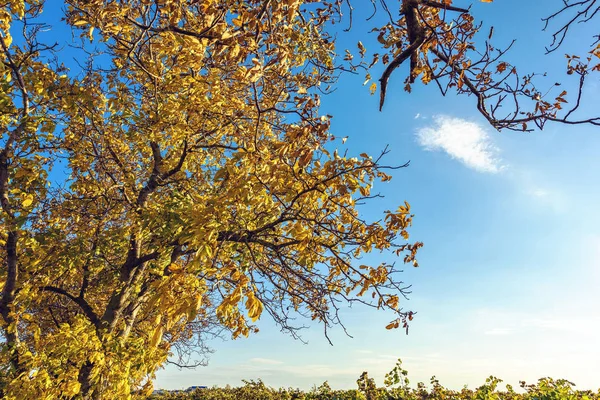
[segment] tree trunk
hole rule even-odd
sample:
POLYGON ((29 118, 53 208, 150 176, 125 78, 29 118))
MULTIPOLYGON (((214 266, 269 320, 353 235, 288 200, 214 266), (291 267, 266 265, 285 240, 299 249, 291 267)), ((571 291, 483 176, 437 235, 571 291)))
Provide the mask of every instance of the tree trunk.
POLYGON ((96 385, 92 384, 91 379, 91 374, 94 364, 88 360, 81 368, 79 372, 78 380, 81 385, 81 393, 84 400, 99 400, 101 397, 100 388, 96 385))

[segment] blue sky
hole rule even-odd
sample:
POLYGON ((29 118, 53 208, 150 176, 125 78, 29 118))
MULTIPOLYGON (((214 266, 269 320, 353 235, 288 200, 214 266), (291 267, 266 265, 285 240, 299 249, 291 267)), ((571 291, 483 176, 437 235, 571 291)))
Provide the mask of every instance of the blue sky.
MULTIPOLYGON (((401 69, 392 77, 384 110, 378 113, 378 96, 370 96, 361 76, 343 78, 336 92, 322 100, 322 112, 334 115, 332 129, 335 136, 344 137, 350 153, 368 152, 374 155, 389 144, 388 164, 401 164, 410 159, 410 168, 396 171, 392 182, 377 187, 386 197, 362 211, 373 218, 407 200, 416 214, 411 239, 423 241, 418 270, 407 266, 402 280, 412 285, 413 294, 404 307, 418 312, 407 337, 402 331, 385 331, 390 315, 359 307, 343 312, 351 339, 340 329, 333 331, 333 347, 327 343, 321 326, 315 325, 303 332, 307 345, 282 334, 266 317, 259 321, 261 332, 246 339, 211 342, 214 351, 208 367, 181 371, 171 366, 159 372, 154 387, 173 389, 197 385, 240 385, 242 379, 263 379, 268 385, 309 388, 326 380, 335 388, 353 388, 360 373, 366 369, 382 385, 383 375, 393 367, 397 358, 402 358, 412 382, 427 381, 435 374, 443 385, 454 388, 479 386, 491 373, 518 387, 518 380, 533 382, 543 376, 570 379, 580 388, 600 388, 600 343, 596 337, 600 327, 599 296, 600 274, 600 191, 598 183, 600 168, 600 132, 597 127, 550 125, 541 133, 496 132, 477 114, 474 98, 439 95, 436 88, 416 85, 411 96, 401 91, 406 70, 401 69)), ((576 27, 563 48, 550 56, 544 56, 544 46, 550 44, 550 32, 541 32, 543 16, 561 6, 561 1, 529 2, 506 0, 489 4, 473 3, 473 16, 485 21, 483 32, 495 24, 495 42, 502 45, 517 37, 518 41, 508 57, 523 71, 547 71, 549 88, 558 79, 566 82, 564 53, 570 48, 585 51, 593 33, 591 25, 576 27)), ((365 34, 373 25, 364 21, 366 10, 358 8, 354 17, 354 31, 340 38, 343 47, 353 47, 359 37, 370 50, 374 37, 365 34)), ((590 77, 583 114, 597 112, 600 88, 598 75, 590 77)), ((468 1, 455 1, 456 5, 469 5, 468 1)))

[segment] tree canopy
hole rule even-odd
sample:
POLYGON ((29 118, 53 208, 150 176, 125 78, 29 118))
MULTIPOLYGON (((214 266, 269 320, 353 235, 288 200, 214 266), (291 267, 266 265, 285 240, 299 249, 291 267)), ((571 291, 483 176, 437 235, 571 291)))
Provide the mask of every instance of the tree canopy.
MULTIPOLYGON (((379 85, 372 85, 384 105, 389 79, 409 59, 407 90, 418 80, 437 83, 443 94, 450 90, 477 96, 477 108, 494 127, 525 130, 551 122, 600 124, 598 117, 573 118, 580 100, 560 115, 566 92, 549 101, 533 85, 533 75, 522 76, 488 43, 477 52, 472 41, 479 29, 469 12, 447 0, 373 1, 374 10, 390 20, 377 30, 382 51, 367 60, 367 51, 360 42, 357 55, 340 56, 331 22, 352 21, 352 6, 348 1, 275 0, 68 0, 63 3, 64 22, 76 38, 48 38, 42 10, 57 5, 43 0, 7 0, 0 10, 0 247, 0 324, 3 342, 0 357, 0 390, 5 398, 126 398, 150 393, 154 371, 168 360, 169 354, 202 344, 203 336, 222 328, 239 338, 257 330, 252 322, 267 315, 293 336, 297 334, 293 319, 297 314, 322 323, 326 331, 341 322, 337 311, 345 304, 357 302, 392 313, 388 328, 406 328, 414 313, 401 307, 407 287, 400 279, 395 257, 417 266, 416 254, 422 243, 408 241, 412 216, 408 202, 372 221, 363 218, 358 207, 377 196, 372 185, 391 180, 390 171, 407 165, 385 165, 385 153, 350 157, 331 149, 330 116, 320 112, 320 96, 332 90, 341 74, 384 65, 379 85), (390 255, 376 265, 361 265, 360 256, 377 249, 390 255), (67 43, 81 56, 75 64, 67 58, 67 43), (514 107, 500 117, 501 104, 511 101, 514 107), (534 102, 531 112, 521 107, 522 100, 534 102)), ((600 47, 596 43, 587 57, 569 59, 568 73, 580 76, 579 100, 586 76, 599 68, 600 47)), ((565 4, 564 13, 577 12, 573 21, 591 19, 599 9, 594 0, 565 4)), ((549 51, 561 44, 564 26, 549 51)))

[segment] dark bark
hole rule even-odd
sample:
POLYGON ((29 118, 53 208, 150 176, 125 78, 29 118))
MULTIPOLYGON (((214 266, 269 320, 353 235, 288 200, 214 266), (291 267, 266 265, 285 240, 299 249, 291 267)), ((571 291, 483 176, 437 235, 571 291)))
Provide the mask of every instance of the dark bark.
POLYGON ((94 366, 92 362, 88 361, 81 367, 78 377, 78 380, 81 385, 81 395, 84 400, 95 400, 100 399, 100 394, 99 390, 91 381, 91 373, 94 366))

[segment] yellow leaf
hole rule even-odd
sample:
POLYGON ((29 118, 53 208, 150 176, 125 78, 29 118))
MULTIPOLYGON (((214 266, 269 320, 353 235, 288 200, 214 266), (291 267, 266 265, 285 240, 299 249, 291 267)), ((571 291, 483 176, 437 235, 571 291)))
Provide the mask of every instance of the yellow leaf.
POLYGON ((25 207, 29 207, 33 202, 33 196, 28 194, 22 202, 22 206, 25 207))
POLYGON ((162 326, 158 326, 154 331, 151 339, 150 344, 151 347, 155 347, 158 345, 162 338, 163 334, 163 328, 162 326))
POLYGON ((170 272, 177 273, 182 271, 182 266, 174 263, 171 263, 168 267, 168 269, 170 272))
POLYGON ((377 90, 377 85, 374 81, 370 86, 369 90, 371 95, 375 94, 375 93, 377 90))
POLYGON ((254 322, 259 318, 261 314, 263 309, 263 305, 261 301, 255 297, 254 292, 249 292, 247 296, 246 307, 248 311, 248 315, 252 320, 254 322))
POLYGON ((366 49, 361 41, 360 40, 357 44, 357 46, 359 49, 359 51, 362 58, 365 55, 366 51, 366 49))
POLYGON ((71 379, 73 380, 70 380, 66 387, 66 392, 68 392, 64 394, 74 395, 77 395, 80 391, 81 385, 77 380, 71 379))

